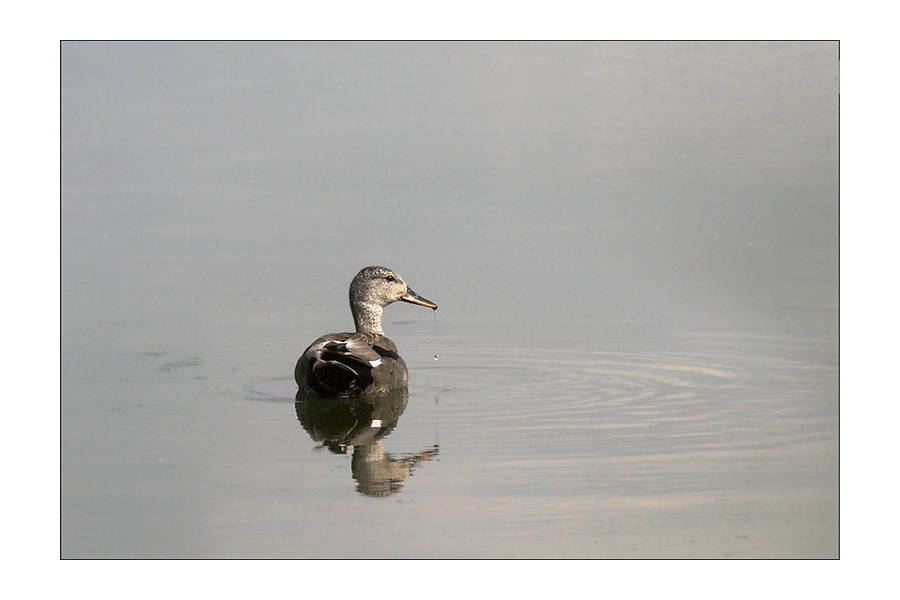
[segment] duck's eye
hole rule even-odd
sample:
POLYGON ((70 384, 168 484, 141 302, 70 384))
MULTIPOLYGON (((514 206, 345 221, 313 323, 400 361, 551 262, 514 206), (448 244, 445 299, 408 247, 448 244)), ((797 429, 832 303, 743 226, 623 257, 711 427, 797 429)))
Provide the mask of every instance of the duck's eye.
POLYGON ((393 275, 389 275, 385 277, 385 280, 392 283, 396 282, 396 280, 394 276, 393 275))

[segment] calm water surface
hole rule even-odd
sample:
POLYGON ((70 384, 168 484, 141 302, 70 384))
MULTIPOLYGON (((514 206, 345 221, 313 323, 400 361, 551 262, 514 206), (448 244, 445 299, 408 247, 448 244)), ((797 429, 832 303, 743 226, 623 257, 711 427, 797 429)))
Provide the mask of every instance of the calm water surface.
POLYGON ((837 44, 244 44, 68 43, 63 45, 63 227, 62 553, 63 557, 831 557, 838 555, 837 136, 837 44), (293 363, 312 338, 351 327, 346 287, 360 267, 390 265, 440 310, 395 304, 386 310, 385 328, 411 367, 409 397, 337 407, 294 404, 293 363))

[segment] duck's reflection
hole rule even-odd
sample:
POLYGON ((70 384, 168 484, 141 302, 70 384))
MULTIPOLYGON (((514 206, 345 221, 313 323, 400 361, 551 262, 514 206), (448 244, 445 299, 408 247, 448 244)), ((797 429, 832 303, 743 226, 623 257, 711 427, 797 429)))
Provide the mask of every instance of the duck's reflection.
POLYGON ((385 452, 382 441, 395 427, 407 404, 408 391, 404 390, 393 394, 372 398, 357 397, 345 398, 325 398, 305 395, 301 392, 297 393, 295 407, 297 416, 302 426, 316 442, 335 453, 342 454, 352 452, 351 468, 352 476, 357 482, 357 489, 360 493, 371 496, 387 496, 400 490, 415 464, 430 459, 439 453, 436 445, 414 454, 406 454, 395 457, 385 452))

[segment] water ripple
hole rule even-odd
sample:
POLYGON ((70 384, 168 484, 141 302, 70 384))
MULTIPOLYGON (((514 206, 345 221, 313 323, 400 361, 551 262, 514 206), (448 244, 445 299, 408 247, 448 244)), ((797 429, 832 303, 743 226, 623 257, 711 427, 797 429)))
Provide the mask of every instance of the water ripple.
POLYGON ((836 432, 836 368, 786 358, 770 346, 762 352, 744 347, 708 351, 632 353, 557 351, 550 357, 536 349, 470 351, 456 359, 447 351, 445 365, 419 371, 419 383, 428 378, 429 392, 441 401, 443 419, 458 421, 473 431, 490 434, 502 444, 517 436, 548 443, 602 444, 630 453, 676 452, 770 448, 814 440, 836 432))

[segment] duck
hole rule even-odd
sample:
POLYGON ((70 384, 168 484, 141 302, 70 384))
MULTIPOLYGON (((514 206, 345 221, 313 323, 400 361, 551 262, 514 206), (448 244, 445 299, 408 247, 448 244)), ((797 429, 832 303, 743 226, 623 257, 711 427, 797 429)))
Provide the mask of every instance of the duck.
POLYGON ((319 396, 325 397, 377 396, 406 391, 408 382, 408 369, 394 342, 384 335, 382 327, 383 309, 390 304, 399 301, 437 310, 437 304, 415 293, 395 271, 382 266, 369 266, 359 271, 350 284, 349 293, 350 307, 356 328, 356 332, 328 333, 314 340, 298 360, 295 368, 294 377, 299 388, 297 397, 319 396))

